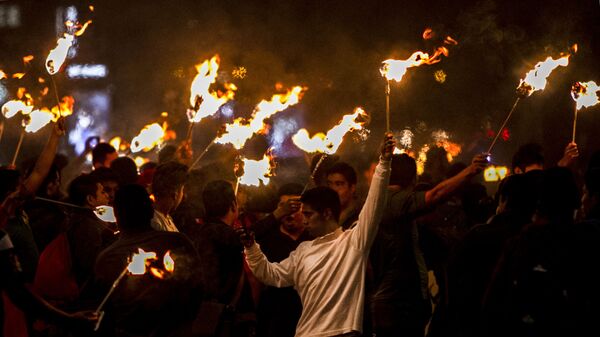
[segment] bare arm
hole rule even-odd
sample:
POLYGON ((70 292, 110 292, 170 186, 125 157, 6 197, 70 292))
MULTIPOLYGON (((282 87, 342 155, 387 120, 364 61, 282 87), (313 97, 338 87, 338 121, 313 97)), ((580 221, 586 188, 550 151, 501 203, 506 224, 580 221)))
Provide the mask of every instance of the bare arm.
POLYGON ((427 206, 434 205, 448 196, 455 191, 472 177, 481 172, 488 164, 485 154, 479 154, 474 157, 471 164, 456 175, 443 181, 430 190, 425 193, 425 202, 427 206))
POLYGON ((34 168, 32 172, 23 183, 23 188, 26 190, 21 193, 28 194, 33 194, 40 186, 46 177, 54 160, 57 150, 60 137, 65 134, 64 123, 64 119, 60 118, 55 124, 49 139, 37 160, 34 168))

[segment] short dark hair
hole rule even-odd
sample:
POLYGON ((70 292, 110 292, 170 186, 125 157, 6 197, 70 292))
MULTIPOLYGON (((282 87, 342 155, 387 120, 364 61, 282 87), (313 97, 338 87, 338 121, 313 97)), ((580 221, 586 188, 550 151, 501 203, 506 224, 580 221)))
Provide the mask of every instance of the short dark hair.
POLYGON ((112 161, 110 168, 116 173, 119 178, 119 185, 125 185, 137 183, 138 175, 137 171, 137 167, 135 163, 132 158, 126 157, 120 157, 112 161))
POLYGON ((391 167, 390 185, 398 185, 403 188, 408 187, 414 183, 417 171, 416 163, 414 159, 406 154, 396 154, 392 156, 391 167))
POLYGON ((278 190, 278 197, 280 197, 286 195, 301 195, 303 191, 304 187, 300 184, 296 183, 289 183, 282 185, 278 190))
POLYGON ((152 193, 157 197, 165 197, 178 191, 186 182, 188 174, 188 167, 180 163, 173 161, 158 165, 154 173, 152 183, 152 193))
POLYGON ((176 158, 177 147, 173 145, 169 144, 170 145, 165 145, 158 153, 158 163, 161 164, 171 161, 175 160, 176 158))
POLYGON ((536 143, 529 143, 527 144, 521 145, 513 156, 512 161, 512 169, 514 172, 515 168, 519 168, 524 172, 526 167, 535 164, 543 165, 544 163, 543 150, 542 146, 536 143))
POLYGON ((337 162, 331 166, 327 171, 327 176, 334 174, 341 174, 350 185, 357 185, 357 175, 355 170, 352 166, 345 162, 337 162))
POLYGON ((498 198, 506 201, 506 209, 510 211, 515 212, 520 215, 527 216, 532 216, 535 210, 539 196, 539 192, 538 181, 541 179, 532 170, 530 173, 524 174, 511 175, 502 180, 498 188, 498 198))
POLYGON ((81 206, 85 206, 87 203, 87 197, 92 196, 96 197, 96 194, 98 189, 99 179, 91 174, 82 174, 74 179, 69 185, 68 190, 68 195, 71 202, 77 205, 81 206))
POLYGON ((205 187, 202 193, 202 197, 205 209, 206 217, 209 218, 219 218, 225 216, 236 200, 236 197, 231 183, 224 180, 216 180, 208 183, 205 187))
POLYGON ((328 187, 320 186, 311 189, 302 194, 301 198, 301 202, 307 204, 316 211, 321 214, 327 209, 331 210, 334 217, 335 221, 339 221, 341 211, 341 207, 339 197, 337 193, 332 189, 328 187))
POLYGON ((93 148, 92 153, 92 163, 94 164, 99 163, 103 163, 106 159, 107 155, 116 152, 116 150, 113 146, 108 143, 99 143, 93 148))
POLYGON ((106 167, 100 167, 94 170, 89 174, 97 178, 100 183, 103 183, 109 181, 119 182, 119 178, 117 174, 110 168, 106 167))
POLYGON ((151 220, 154 216, 154 212, 151 199, 143 186, 135 184, 129 184, 121 187, 115 194, 114 209, 118 224, 120 229, 126 232, 131 231, 149 229, 151 228, 151 220))

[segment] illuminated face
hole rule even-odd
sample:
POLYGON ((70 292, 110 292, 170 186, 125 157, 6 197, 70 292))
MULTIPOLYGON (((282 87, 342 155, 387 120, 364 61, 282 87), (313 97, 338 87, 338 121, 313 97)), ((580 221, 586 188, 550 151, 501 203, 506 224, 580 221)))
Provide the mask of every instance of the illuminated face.
POLYGON ((98 207, 96 206, 108 205, 109 201, 109 197, 107 193, 106 193, 102 184, 98 183, 97 182, 97 187, 95 196, 88 196, 88 204, 93 208, 98 207))
POLYGON ((340 202, 342 209, 349 205, 353 198, 356 188, 356 186, 349 183, 342 174, 338 173, 332 173, 327 176, 327 183, 328 187, 334 190, 339 196, 340 202))
MULTIPOLYGON (((300 210, 296 212, 286 216, 281 220, 281 224, 286 231, 292 233, 298 233, 304 230, 303 216, 300 210)), ((279 202, 279 206, 285 203, 291 199, 297 199, 301 196, 293 195, 281 195, 279 202)))
POLYGON ((327 221, 326 217, 319 213, 309 205, 304 203, 302 205, 301 212, 303 216, 303 223, 305 228, 311 236, 315 237, 319 237, 327 234, 326 229, 327 221))
POLYGON ((118 184, 116 181, 109 180, 102 182, 104 189, 104 190, 108 196, 108 205, 113 205, 116 192, 118 188, 118 184))
POLYGON ((118 152, 114 152, 106 155, 106 158, 103 164, 101 165, 104 167, 110 167, 110 166, 112 162, 113 161, 118 158, 118 152))

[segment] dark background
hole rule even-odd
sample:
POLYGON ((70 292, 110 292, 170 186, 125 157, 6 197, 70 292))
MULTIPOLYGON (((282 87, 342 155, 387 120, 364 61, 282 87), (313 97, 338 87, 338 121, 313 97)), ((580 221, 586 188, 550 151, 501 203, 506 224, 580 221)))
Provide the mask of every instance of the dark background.
MULTIPOLYGON (((486 131, 498 127, 516 98, 515 89, 520 79, 538 62, 567 50, 575 42, 580 48, 568 67, 555 70, 546 89, 522 101, 509 124, 511 136, 507 142, 502 141, 495 147, 495 161, 510 165, 510 157, 518 145, 535 140, 544 146, 548 163, 557 161, 570 138, 573 110, 569 89, 574 81, 600 81, 600 5, 598 1, 517 0, 407 1, 247 1, 128 1, 104 0, 92 3, 85 1, 0 1, 0 6, 19 5, 21 18, 20 27, 0 27, 0 69, 14 73, 22 68, 22 55, 34 54, 30 72, 38 71, 43 75, 43 63, 48 51, 55 46, 57 9, 77 5, 80 20, 91 18, 94 22, 79 40, 77 56, 66 62, 107 64, 109 77, 99 80, 70 80, 62 73, 55 77, 61 94, 90 89, 106 90, 111 98, 106 139, 118 134, 130 139, 145 125, 157 120, 162 111, 169 111, 169 121, 182 138, 187 127, 184 115, 189 99, 189 86, 196 72, 193 66, 217 53, 221 56, 222 78, 228 78, 238 86, 235 105, 235 116, 248 115, 261 99, 272 97, 277 81, 288 87, 299 84, 309 88, 300 105, 281 115, 296 114, 311 133, 327 130, 356 106, 362 106, 372 115, 371 138, 358 147, 350 140, 340 149, 341 153, 374 152, 370 145, 379 140, 385 121, 384 81, 378 72, 381 61, 390 58, 404 59, 417 50, 429 52, 448 34, 460 42, 451 48, 449 57, 434 65, 410 69, 400 84, 392 83, 392 126, 397 130, 407 127, 418 130, 416 142, 428 142, 430 131, 441 128, 449 132, 453 140, 463 145, 463 159, 487 148, 486 131), (248 70, 245 79, 231 78, 231 70, 241 66, 248 70), (432 27, 439 37, 423 41, 422 31, 432 27), (448 76, 443 84, 435 81, 434 72, 442 69, 448 76), (94 13, 86 9, 89 3, 95 6, 94 13)), ((584 158, 599 147, 600 111, 599 106, 580 112, 577 140, 584 158)), ((231 119, 220 117, 204 121, 196 127, 194 141, 198 151, 213 137, 218 124, 231 119)), ((19 132, 17 121, 9 120, 6 124, 0 152, 3 165, 12 155, 19 132)), ((25 148, 30 151, 38 149, 48 129, 27 137, 25 148)), ((10 96, 19 84, 14 80, 3 80, 10 96)))

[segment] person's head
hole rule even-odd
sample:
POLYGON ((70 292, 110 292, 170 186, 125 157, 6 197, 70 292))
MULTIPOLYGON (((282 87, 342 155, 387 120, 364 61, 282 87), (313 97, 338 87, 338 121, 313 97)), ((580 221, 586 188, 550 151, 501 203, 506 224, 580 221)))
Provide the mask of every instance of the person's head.
POLYGON ((356 191, 357 177, 356 172, 352 166, 344 162, 337 162, 328 169, 326 178, 327 180, 327 186, 332 189, 338 194, 342 208, 344 208, 352 202, 356 191))
POLYGON ((126 157, 120 157, 112 161, 110 167, 113 171, 119 178, 119 184, 122 185, 134 184, 137 183, 138 177, 137 167, 135 163, 132 158, 126 157))
POLYGON ((305 192, 301 197, 302 207, 301 211, 304 219, 304 226, 312 236, 317 237, 325 235, 333 231, 339 227, 338 223, 341 210, 340 202, 338 194, 333 190, 327 187, 316 187, 305 192))
POLYGON ((416 183, 417 169, 415 160, 407 154, 396 154, 392 156, 391 167, 391 172, 389 186, 395 186, 393 185, 399 186, 404 189, 412 186, 416 183))
POLYGON ((74 179, 70 184, 68 190, 69 198, 71 202, 79 206, 93 209, 95 207, 108 204, 109 200, 108 196, 98 178, 90 174, 82 174, 74 179))
POLYGON ((158 156, 158 165, 166 163, 170 161, 176 161, 177 159, 177 147, 173 145, 169 144, 167 145, 166 145, 159 151, 158 156))
MULTIPOLYGON (((293 199, 299 199, 301 195, 303 190, 303 186, 299 184, 295 183, 289 183, 281 186, 278 191, 279 203, 280 204, 288 202, 288 200, 293 199)), ((281 219, 281 226, 288 232, 295 233, 303 231, 304 227, 302 213, 300 211, 286 216, 281 219)))
POLYGON ((151 220, 154 214, 152 203, 148 194, 143 186, 135 184, 123 185, 117 192, 115 196, 114 211, 119 229, 125 233, 149 230, 151 229, 151 220))
MULTIPOLYGON (((48 172, 44 180, 36 192, 35 191, 36 196, 56 199, 60 198, 61 172, 59 166, 56 164, 57 160, 55 159, 48 172)), ((38 158, 36 157, 24 162, 24 177, 28 177, 33 172, 38 158)))
POLYGON ((204 188, 202 195, 206 216, 207 218, 220 219, 231 225, 227 220, 233 221, 238 215, 238 208, 235 194, 231 183, 224 180, 216 180, 208 183, 204 188))
POLYGON ((525 174, 511 175, 502 180, 498 189, 497 197, 498 201, 497 214, 505 212, 514 212, 530 219, 534 212, 538 201, 538 178, 535 171, 525 174))
POLYGON ((595 167, 587 171, 585 175, 585 184, 583 190, 583 194, 581 202, 582 204, 582 208, 585 217, 590 218, 600 218, 600 167, 595 167))
POLYGON ((153 176, 152 185, 152 193, 158 201, 165 201, 171 204, 173 210, 182 202, 184 194, 184 186, 186 182, 188 174, 188 168, 187 166, 174 161, 168 162, 158 166, 153 176))
POLYGON ((542 146, 536 143, 528 143, 520 147, 514 155, 512 159, 512 170, 515 174, 519 174, 528 172, 534 170, 543 169, 544 159, 543 155, 542 146))
POLYGON ((580 199, 576 183, 572 173, 569 169, 560 167, 555 167, 543 171, 540 187, 539 201, 536 215, 540 216, 548 221, 558 221, 563 222, 572 221, 575 210, 579 207, 580 199))
POLYGON ((119 186, 119 178, 113 170, 109 168, 105 167, 101 167, 92 171, 91 175, 97 178, 99 182, 103 185, 104 189, 108 196, 109 200, 109 205, 113 205, 116 192, 119 186))
POLYGON ((118 158, 118 153, 114 147, 107 143, 99 143, 92 149, 92 163, 94 168, 105 167, 110 167, 112 161, 118 158))

